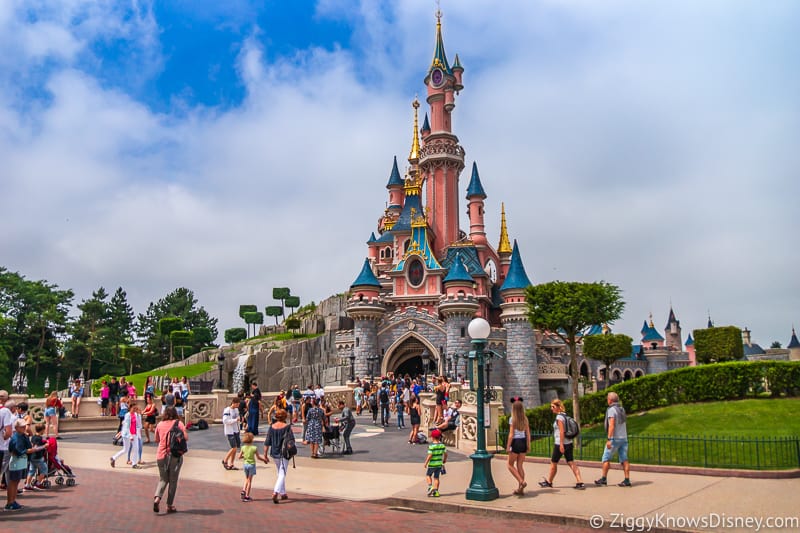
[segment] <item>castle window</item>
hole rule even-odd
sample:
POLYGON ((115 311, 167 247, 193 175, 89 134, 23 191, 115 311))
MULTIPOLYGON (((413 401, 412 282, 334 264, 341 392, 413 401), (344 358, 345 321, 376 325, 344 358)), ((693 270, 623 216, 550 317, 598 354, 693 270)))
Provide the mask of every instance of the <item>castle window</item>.
POLYGON ((355 339, 355 343, 356 347, 358 347, 360 343, 360 338, 356 337, 355 339))
POLYGON ((466 328, 462 327, 460 329, 460 337, 463 338, 465 337, 465 329, 466 328))
POLYGON ((424 278, 424 267, 422 263, 419 259, 415 258, 411 260, 408 269, 408 280, 411 286, 415 287, 419 287, 422 283, 424 278))

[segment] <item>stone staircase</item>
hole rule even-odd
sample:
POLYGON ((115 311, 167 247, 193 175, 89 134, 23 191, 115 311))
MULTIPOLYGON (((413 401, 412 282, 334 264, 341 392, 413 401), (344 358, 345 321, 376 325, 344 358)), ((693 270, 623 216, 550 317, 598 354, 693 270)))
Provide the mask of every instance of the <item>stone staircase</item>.
POLYGON ((119 420, 116 416, 89 416, 76 418, 72 418, 68 415, 67 417, 59 420, 59 433, 65 433, 87 431, 106 431, 113 432, 118 428, 119 420))

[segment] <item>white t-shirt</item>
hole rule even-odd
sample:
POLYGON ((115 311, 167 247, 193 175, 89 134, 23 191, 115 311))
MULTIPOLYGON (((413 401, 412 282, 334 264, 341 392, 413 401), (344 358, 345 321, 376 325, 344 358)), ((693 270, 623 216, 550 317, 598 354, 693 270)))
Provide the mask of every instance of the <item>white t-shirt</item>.
POLYGON ((238 409, 228 406, 223 410, 222 419, 224 427, 224 435, 232 435, 239 432, 239 424, 238 420, 239 416, 239 412, 238 409))
POLYGON ((324 389, 322 388, 318 388, 314 390, 314 393, 315 395, 318 399, 324 396, 324 389))
POLYGON ((10 437, 8 439, 2 438, 4 432, 5 426, 11 426, 13 422, 12 412, 7 407, 0 407, 0 451, 8 451, 9 447, 10 437))

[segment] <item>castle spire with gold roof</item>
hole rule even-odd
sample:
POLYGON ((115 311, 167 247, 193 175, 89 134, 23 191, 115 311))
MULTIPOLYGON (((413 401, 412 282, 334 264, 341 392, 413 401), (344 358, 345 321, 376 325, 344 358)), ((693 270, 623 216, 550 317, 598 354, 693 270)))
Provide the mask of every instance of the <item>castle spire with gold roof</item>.
POLYGON ((497 250, 498 254, 512 254, 512 249, 508 235, 505 211, 504 208, 504 203, 501 203, 501 220, 500 237, 499 244, 497 250))
POLYGON ((418 109, 420 105, 419 101, 416 97, 412 103, 412 107, 414 108, 414 118, 412 144, 408 160, 411 165, 416 167, 417 163, 419 162, 420 148, 418 120, 418 109))

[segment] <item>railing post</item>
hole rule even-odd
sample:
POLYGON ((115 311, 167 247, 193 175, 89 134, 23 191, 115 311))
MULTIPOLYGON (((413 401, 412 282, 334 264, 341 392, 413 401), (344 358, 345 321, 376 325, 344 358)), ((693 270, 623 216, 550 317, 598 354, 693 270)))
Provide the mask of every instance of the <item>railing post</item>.
POLYGON ((796 437, 795 440, 795 444, 797 456, 797 465, 799 469, 800 467, 800 437, 796 437))
POLYGON ((658 461, 658 465, 662 465, 661 458, 661 438, 660 434, 657 438, 657 451, 658 461))
POLYGON ((704 436, 703 440, 704 442, 704 467, 708 468, 708 452, 707 447, 708 439, 704 436))
POLYGON ((759 444, 759 440, 756 436, 755 442, 756 446, 756 453, 757 469, 760 470, 760 461, 759 444))

